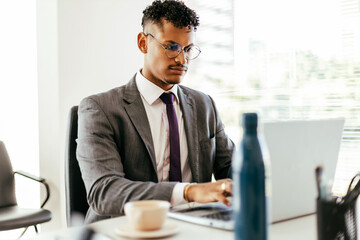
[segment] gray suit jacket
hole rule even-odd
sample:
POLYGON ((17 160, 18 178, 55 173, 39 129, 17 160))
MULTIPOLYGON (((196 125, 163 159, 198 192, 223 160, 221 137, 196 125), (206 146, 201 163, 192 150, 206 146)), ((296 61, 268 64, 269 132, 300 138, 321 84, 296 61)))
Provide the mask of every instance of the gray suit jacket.
MULTIPOLYGON (((133 77, 128 84, 97 95, 90 96, 82 100, 79 106, 78 117, 78 123, 77 156, 87 192, 87 196, 90 207, 85 222, 93 222, 105 218, 122 215, 124 204, 129 201, 144 199, 157 199, 170 201, 173 188, 176 182, 158 182, 155 155, 150 127, 142 100, 133 77)), ((179 100, 183 115, 188 147, 188 156, 193 182, 209 182, 213 172, 216 179, 229 178, 231 171, 231 159, 234 145, 224 132, 224 128, 212 99, 207 95, 180 85, 178 91, 179 100)))

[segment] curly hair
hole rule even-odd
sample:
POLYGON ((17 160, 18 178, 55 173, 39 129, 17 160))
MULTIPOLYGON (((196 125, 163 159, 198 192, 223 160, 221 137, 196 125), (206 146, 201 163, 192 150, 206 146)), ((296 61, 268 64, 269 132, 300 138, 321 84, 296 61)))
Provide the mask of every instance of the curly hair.
POLYGON ((193 27, 195 32, 199 24, 199 18, 195 11, 187 7, 182 1, 176 0, 155 0, 152 4, 147 7, 143 12, 143 16, 141 26, 142 24, 143 29, 147 23, 151 22, 162 26, 162 19, 166 20, 172 23, 175 27, 179 28, 186 27, 190 28, 193 27))

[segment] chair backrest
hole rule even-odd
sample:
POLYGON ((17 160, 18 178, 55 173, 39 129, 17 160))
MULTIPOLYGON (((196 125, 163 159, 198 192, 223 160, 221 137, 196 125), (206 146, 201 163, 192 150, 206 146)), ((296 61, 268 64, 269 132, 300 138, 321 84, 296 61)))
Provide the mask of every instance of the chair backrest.
POLYGON ((76 156, 76 152, 77 142, 76 144, 78 125, 78 117, 77 113, 78 109, 78 106, 73 106, 69 112, 67 129, 66 136, 65 169, 65 183, 66 187, 65 191, 66 197, 66 214, 67 222, 68 226, 71 226, 71 218, 74 213, 79 213, 85 216, 89 206, 87 202, 86 192, 84 183, 81 176, 81 172, 79 166, 76 156))
POLYGON ((17 205, 17 203, 15 193, 15 186, 14 175, 11 163, 6 149, 4 144, 1 140, 0 143, 0 207, 4 207, 8 206, 17 205))

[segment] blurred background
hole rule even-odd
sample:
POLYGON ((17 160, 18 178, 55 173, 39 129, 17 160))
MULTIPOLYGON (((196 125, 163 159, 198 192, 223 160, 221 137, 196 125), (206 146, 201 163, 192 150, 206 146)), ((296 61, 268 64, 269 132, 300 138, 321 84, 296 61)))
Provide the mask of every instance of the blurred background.
MULTIPOLYGON (((345 117, 346 121, 333 189, 335 194, 343 195, 350 180, 360 167, 360 0, 276 0, 272 1, 260 0, 185 0, 200 16, 200 26, 197 32, 197 42, 203 53, 192 63, 183 84, 209 94, 214 98, 229 136, 237 143, 241 137, 240 116, 243 112, 258 112, 261 121, 272 121, 345 117)), ((46 207, 53 212, 53 221, 42 225, 43 231, 65 227, 64 162, 66 128, 68 111, 74 105, 78 105, 82 98, 126 83, 142 66, 143 58, 137 47, 136 38, 141 29, 142 10, 153 1, 147 0, 0 0, 0 139, 5 142, 15 170, 23 170, 42 176, 50 182, 51 197, 46 207)), ((18 202, 23 206, 39 206, 41 189, 36 192, 19 178, 17 182, 18 202)), ((0 232, 0 238, 4 239, 13 233, 0 232)))

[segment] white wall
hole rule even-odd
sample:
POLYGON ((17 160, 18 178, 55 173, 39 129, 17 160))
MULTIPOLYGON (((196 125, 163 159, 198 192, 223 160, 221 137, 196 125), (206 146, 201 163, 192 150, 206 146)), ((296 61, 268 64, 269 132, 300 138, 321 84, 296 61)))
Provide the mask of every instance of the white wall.
POLYGON ((51 187, 51 197, 47 208, 53 212, 53 220, 42 227, 46 230, 65 227, 64 158, 65 135, 68 111, 74 105, 78 105, 82 98, 126 83, 142 65, 143 59, 136 45, 137 33, 141 31, 141 19, 143 9, 153 1, 149 0, 53 0, 37 0, 38 32, 38 66, 39 88, 39 114, 40 174, 49 180, 51 187))
MULTIPOLYGON (((10 1, 0 1, 0 107, 0 140, 3 141, 7 149, 14 171, 21 170, 37 175, 39 174, 38 155, 38 123, 38 99, 37 84, 36 25, 36 0, 14 0, 10 1)), ((25 178, 16 176, 16 188, 17 200, 19 204, 24 207, 34 207, 39 205, 39 192, 38 185, 25 178)))
POLYGON ((60 191, 61 187, 60 180, 60 175, 63 171, 59 171, 62 160, 60 156, 60 146, 63 142, 59 137, 61 129, 59 127, 60 118, 59 117, 59 96, 58 57, 58 44, 57 13, 57 0, 37 0, 37 11, 38 61, 38 90, 39 112, 39 147, 40 169, 40 175, 49 181, 51 197, 45 208, 52 210, 53 216, 52 221, 43 225, 44 228, 52 228, 61 227, 61 223, 62 211, 60 209, 60 191))

